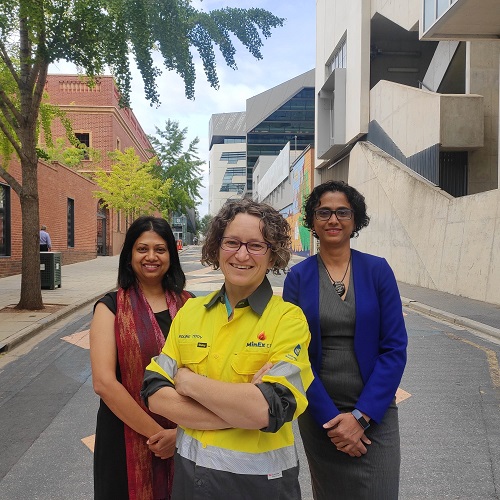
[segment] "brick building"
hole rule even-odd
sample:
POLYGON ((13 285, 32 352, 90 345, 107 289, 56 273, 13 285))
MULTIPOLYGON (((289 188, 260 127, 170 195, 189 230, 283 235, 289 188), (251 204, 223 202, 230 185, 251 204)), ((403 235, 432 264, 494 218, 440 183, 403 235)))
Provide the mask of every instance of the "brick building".
MULTIPOLYGON (((74 133, 80 141, 102 154, 97 164, 90 160, 83 160, 84 165, 77 172, 56 162, 39 162, 38 186, 39 190, 40 223, 46 225, 52 240, 52 250, 62 253, 63 265, 91 259, 99 255, 115 255, 120 252, 128 223, 120 212, 101 208, 99 202, 92 194, 98 187, 87 176, 98 167, 109 168, 112 164, 106 152, 133 147, 141 160, 145 161, 151 157, 151 145, 145 133, 131 110, 119 107, 119 94, 112 76, 102 76, 93 88, 89 88, 80 76, 72 75, 48 75, 46 87, 50 103, 58 105, 71 121, 74 133)), ((20 203, 17 195, 4 180, 0 178, 0 277, 21 273, 21 218, 20 203)), ((17 159, 13 159, 8 170, 16 179, 21 179, 21 168, 17 159)), ((52 124, 53 138, 64 137, 66 133, 61 123, 57 120, 52 124)))

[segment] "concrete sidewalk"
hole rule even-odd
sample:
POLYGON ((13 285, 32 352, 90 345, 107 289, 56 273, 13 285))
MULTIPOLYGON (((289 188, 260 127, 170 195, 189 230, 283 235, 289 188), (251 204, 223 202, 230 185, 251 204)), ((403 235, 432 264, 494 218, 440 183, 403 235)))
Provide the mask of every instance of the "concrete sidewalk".
MULTIPOLYGON (((25 311, 17 312, 11 308, 16 305, 20 298, 21 276, 18 275, 0 279, 0 353, 8 351, 41 331, 48 326, 82 308, 86 308, 90 312, 95 301, 107 292, 115 289, 119 256, 101 257, 84 262, 62 266, 61 288, 53 290, 42 290, 43 300, 48 309, 40 311, 25 311)), ((500 339, 500 306, 402 283, 399 284, 403 305, 423 313, 464 327, 473 329, 500 339)), ((292 260, 296 262, 302 259, 294 257, 292 260)))
POLYGON ((42 290, 43 303, 49 308, 39 311, 23 311, 19 312, 10 309, 19 302, 21 285, 21 274, 0 279, 0 352, 6 352, 26 340, 32 337, 48 326, 80 309, 85 308, 90 312, 95 301, 109 291, 116 289, 117 275, 119 256, 99 257, 88 261, 62 266, 61 271, 61 287, 53 290, 42 290))

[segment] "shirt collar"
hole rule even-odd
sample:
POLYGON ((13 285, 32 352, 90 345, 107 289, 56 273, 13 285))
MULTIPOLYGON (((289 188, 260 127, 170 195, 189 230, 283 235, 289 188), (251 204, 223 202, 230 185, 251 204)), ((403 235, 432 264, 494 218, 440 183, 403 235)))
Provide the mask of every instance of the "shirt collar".
MULTIPOLYGON (((272 287, 266 275, 259 286, 249 297, 238 302, 236 308, 250 306, 254 312, 260 316, 262 315, 273 294, 272 287)), ((218 302, 225 304, 225 285, 223 285, 221 289, 216 293, 208 303, 204 304, 207 309, 211 308, 218 302)))

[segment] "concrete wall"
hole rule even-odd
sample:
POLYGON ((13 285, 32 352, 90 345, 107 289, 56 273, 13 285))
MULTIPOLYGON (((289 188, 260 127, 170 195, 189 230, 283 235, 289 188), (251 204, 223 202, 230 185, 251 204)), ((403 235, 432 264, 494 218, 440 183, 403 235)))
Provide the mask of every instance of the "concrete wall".
MULTIPOLYGON (((329 75, 327 65, 340 41, 346 36, 347 44, 346 106, 346 116, 345 135, 347 144, 368 131, 369 109, 370 53, 370 0, 351 0, 347 2, 343 2, 328 0, 318 0, 316 11, 317 30, 316 37, 316 61, 315 84, 316 92, 319 93, 329 75)), ((318 101, 316 101, 316 124, 318 124, 318 101)))
POLYGON ((458 47, 460 42, 456 41, 443 41, 439 43, 425 76, 423 82, 429 89, 435 92, 437 91, 446 73, 458 47))
POLYGON ((499 157, 498 153, 499 143, 499 100, 500 46, 499 42, 476 41, 467 43, 467 77, 466 81, 467 85, 466 92, 478 94, 484 96, 484 115, 485 147, 469 155, 469 181, 468 185, 469 193, 475 193, 499 187, 498 181, 499 157))
POLYGON ((448 149, 466 150, 483 146, 484 141, 483 116, 483 97, 474 95, 464 95, 438 94, 386 81, 381 81, 372 90, 370 94, 370 119, 376 121, 406 157, 413 155, 437 144, 448 149))
POLYGON ((371 0, 371 16, 378 13, 409 31, 415 29, 419 21, 421 8, 421 2, 414 0, 407 1, 395 0, 371 0))
MULTIPOLYGON (((233 143, 231 144, 214 144, 209 153, 209 162, 210 166, 209 173, 209 214, 216 215, 221 208, 229 198, 242 198, 235 192, 220 192, 223 178, 227 168, 232 167, 246 167, 246 159, 243 159, 234 164, 230 164, 226 161, 220 161, 222 152, 244 152, 246 149, 246 143, 233 143)), ((235 182, 242 182, 246 187, 246 175, 232 179, 235 182)))
POLYGON ((360 142, 353 149, 350 156, 349 183, 365 195, 371 221, 369 226, 361 231, 359 239, 353 241, 353 248, 386 257, 400 281, 500 305, 500 193, 499 189, 458 198, 453 198, 367 142, 360 142))

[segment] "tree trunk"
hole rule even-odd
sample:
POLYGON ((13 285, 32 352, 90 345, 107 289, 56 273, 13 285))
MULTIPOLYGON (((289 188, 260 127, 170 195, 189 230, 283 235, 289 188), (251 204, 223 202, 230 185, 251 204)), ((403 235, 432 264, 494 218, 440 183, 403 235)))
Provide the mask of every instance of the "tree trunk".
POLYGON ((25 151, 32 148, 28 146, 24 151, 24 156, 21 160, 22 174, 22 190, 20 197, 22 220, 22 264, 21 295, 20 300, 16 307, 18 309, 38 310, 43 308, 41 285, 39 241, 40 224, 39 219, 39 203, 37 174, 38 160, 35 147, 32 151, 25 151))

